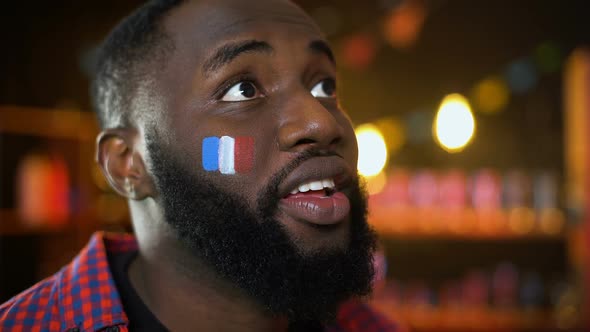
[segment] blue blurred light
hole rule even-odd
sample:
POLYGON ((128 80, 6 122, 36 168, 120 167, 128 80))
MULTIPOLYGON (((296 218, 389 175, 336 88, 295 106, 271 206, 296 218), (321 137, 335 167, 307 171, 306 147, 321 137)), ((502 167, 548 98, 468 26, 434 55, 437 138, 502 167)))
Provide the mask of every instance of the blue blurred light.
POLYGON ((523 94, 528 92, 533 89, 536 85, 538 80, 538 74, 536 69, 533 63, 529 59, 523 58, 512 62, 508 67, 505 73, 506 80, 512 92, 518 94, 523 94))

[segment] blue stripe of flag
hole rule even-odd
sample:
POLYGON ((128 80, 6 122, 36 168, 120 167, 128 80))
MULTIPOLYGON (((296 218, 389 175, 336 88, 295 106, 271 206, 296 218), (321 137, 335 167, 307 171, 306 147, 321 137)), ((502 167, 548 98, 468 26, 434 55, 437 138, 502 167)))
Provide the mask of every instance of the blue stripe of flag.
POLYGON ((203 168, 207 171, 214 171, 218 170, 219 166, 219 160, 218 156, 220 139, 217 137, 207 137, 203 139, 202 148, 202 160, 203 168))

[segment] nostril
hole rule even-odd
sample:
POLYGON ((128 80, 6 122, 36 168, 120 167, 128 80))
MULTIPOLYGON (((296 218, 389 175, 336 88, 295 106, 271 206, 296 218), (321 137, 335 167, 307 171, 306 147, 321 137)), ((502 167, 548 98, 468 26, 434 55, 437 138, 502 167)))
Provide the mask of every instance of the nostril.
POLYGON ((297 141, 296 145, 303 145, 315 143, 316 141, 312 140, 314 139, 305 138, 303 139, 301 139, 297 141))
MULTIPOLYGON (((305 138, 298 140, 296 143, 296 145, 304 145, 317 143, 317 141, 313 139, 309 138, 305 138)), ((330 145, 336 145, 341 141, 341 137, 337 137, 331 140, 330 145)))

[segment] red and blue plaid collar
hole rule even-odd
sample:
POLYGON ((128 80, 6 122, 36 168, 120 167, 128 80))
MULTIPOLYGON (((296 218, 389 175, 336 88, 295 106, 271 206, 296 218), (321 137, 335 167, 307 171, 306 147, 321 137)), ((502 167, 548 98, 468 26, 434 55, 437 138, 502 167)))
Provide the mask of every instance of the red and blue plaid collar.
MULTIPOLYGON (((118 325, 125 331, 129 322, 125 313, 108 264, 107 253, 127 252, 138 249, 137 243, 134 236, 127 234, 108 234, 101 232, 96 232, 92 237, 90 241, 74 260, 57 274, 57 291, 62 331, 75 325, 82 331, 98 331, 107 327, 118 325)), ((341 306, 337 318, 337 323, 327 328, 329 332, 393 331, 397 330, 391 322, 381 315, 375 312, 367 305, 353 299, 341 306)))
POLYGON ((107 252, 121 252, 133 250, 137 250, 137 244, 135 239, 132 235, 124 234, 107 234, 99 232, 94 234, 87 245, 71 263, 63 268, 57 281, 57 288, 60 314, 62 327, 78 326, 83 331, 97 331, 108 326, 128 324, 128 319, 124 311, 110 270, 108 265, 107 252))

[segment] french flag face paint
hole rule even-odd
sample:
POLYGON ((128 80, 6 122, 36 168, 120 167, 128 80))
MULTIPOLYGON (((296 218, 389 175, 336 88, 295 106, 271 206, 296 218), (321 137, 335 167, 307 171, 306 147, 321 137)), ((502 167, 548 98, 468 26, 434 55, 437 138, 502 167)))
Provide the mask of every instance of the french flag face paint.
POLYGON ((229 174, 244 173, 248 172, 252 169, 253 163, 254 141, 252 137, 238 137, 234 138, 229 136, 222 136, 221 138, 217 137, 207 137, 203 139, 202 148, 202 164, 205 171, 218 171, 223 174, 229 174))

